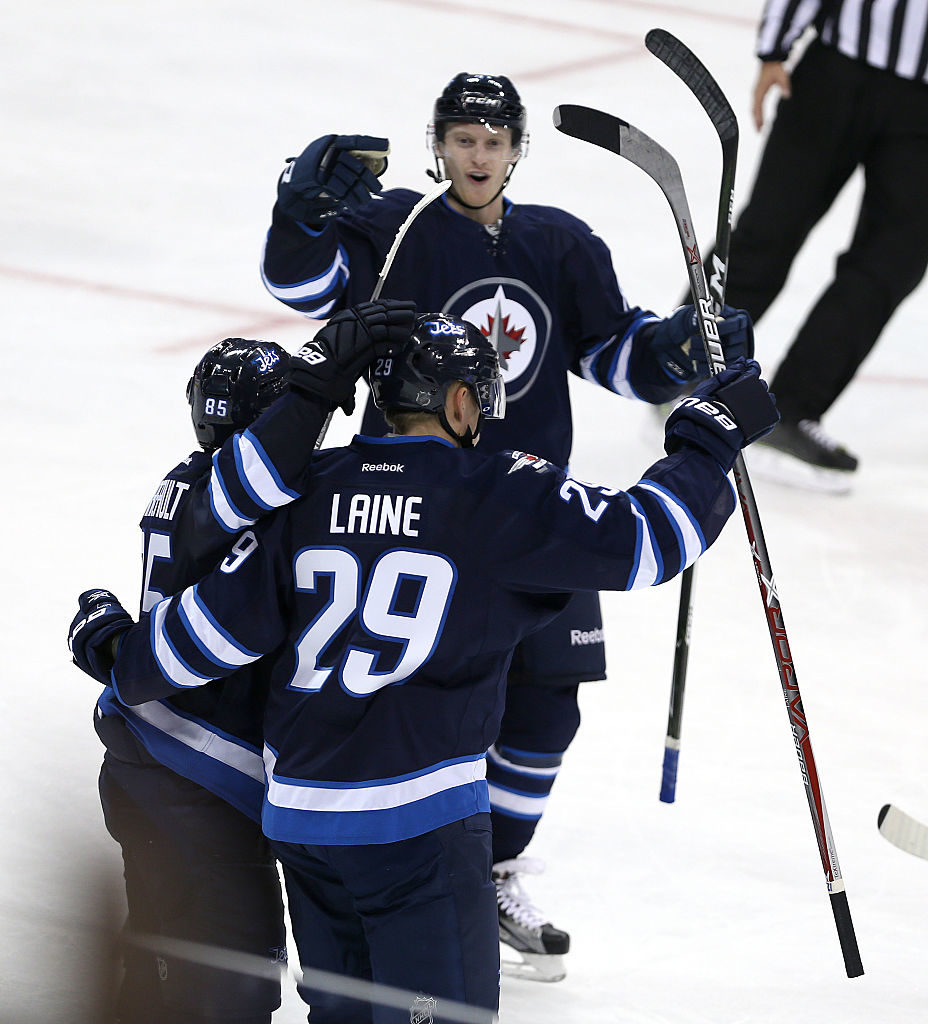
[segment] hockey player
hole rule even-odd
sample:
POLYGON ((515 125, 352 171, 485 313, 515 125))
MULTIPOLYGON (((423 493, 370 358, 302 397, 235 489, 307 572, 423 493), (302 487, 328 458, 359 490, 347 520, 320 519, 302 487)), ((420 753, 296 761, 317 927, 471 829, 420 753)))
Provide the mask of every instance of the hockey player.
MULTIPOLYGON (((496 351, 475 326, 442 314, 420 316, 407 342, 374 363, 372 391, 395 433, 386 437, 356 436, 350 445, 314 455, 307 494, 248 529, 220 566, 198 584, 153 606, 149 623, 135 625, 109 591, 84 593, 68 639, 76 663, 129 705, 196 690, 269 653, 270 692, 265 721, 263 827, 284 867, 293 930, 304 968, 336 971, 424 994, 496 1009, 498 999, 498 922, 492 872, 486 752, 498 732, 513 645, 562 610, 572 590, 644 588, 672 578, 712 544, 736 504, 727 473, 741 447, 772 429, 778 417, 755 363, 739 360, 683 400, 666 423, 666 452, 628 492, 580 483, 541 458, 521 452, 486 454, 472 449, 485 425, 501 418, 505 397, 496 351)), ((410 1019, 410 1010, 376 1009, 305 987, 313 1024, 386 1024, 410 1019)))
MULTIPOLYGON (((499 352, 509 405, 506 421, 486 424, 483 450, 528 449, 561 467, 569 462, 572 434, 568 371, 626 397, 662 404, 708 372, 690 306, 664 320, 627 302, 616 281, 609 250, 584 222, 557 208, 511 203, 503 194, 516 165, 529 149, 525 109, 513 84, 505 77, 462 73, 453 78, 435 102, 429 137, 436 168, 431 177, 452 179, 449 192, 418 216, 392 268, 385 294, 412 296, 420 308, 441 310, 477 324, 499 352)), ((606 677, 598 595, 576 594, 562 616, 521 643, 510 666, 506 713, 490 753, 489 775, 502 940, 528 955, 524 971, 552 981, 563 976, 569 936, 528 903, 517 876, 533 864, 520 856, 531 839, 567 749, 579 726, 578 683, 606 677), (595 640, 581 646, 570 641, 578 633, 595 640)), ((368 295, 397 229, 421 195, 401 188, 382 192, 376 175, 386 168, 387 139, 329 134, 316 140, 288 164, 280 180, 263 262, 263 279, 271 294, 307 316, 321 318, 368 295)), ((727 361, 753 351, 751 324, 745 313, 727 308, 720 328, 727 361)), ((367 435, 385 432, 384 420, 369 402, 362 428, 367 435)))
MULTIPOLYGON (((246 667, 224 681, 131 708, 121 703, 112 686, 105 689, 95 711, 95 728, 107 748, 98 783, 107 827, 123 851, 128 911, 125 971, 116 1009, 119 1024, 268 1024, 280 1000, 280 982, 203 966, 157 944, 160 936, 240 950, 275 961, 287 956, 277 864, 258 826, 263 795, 262 722, 266 685, 259 674, 246 667), (134 941, 133 936, 155 937, 155 945, 134 941)), ((291 501, 301 490, 312 447, 332 407, 353 401, 355 380, 384 342, 407 334, 414 314, 411 303, 373 303, 335 317, 310 346, 312 353, 330 356, 305 373, 305 363, 274 343, 228 338, 212 347, 199 362, 186 388, 199 447, 164 478, 142 517, 144 575, 141 602, 143 616, 164 596, 174 594, 213 568, 243 531, 271 509, 291 501)))

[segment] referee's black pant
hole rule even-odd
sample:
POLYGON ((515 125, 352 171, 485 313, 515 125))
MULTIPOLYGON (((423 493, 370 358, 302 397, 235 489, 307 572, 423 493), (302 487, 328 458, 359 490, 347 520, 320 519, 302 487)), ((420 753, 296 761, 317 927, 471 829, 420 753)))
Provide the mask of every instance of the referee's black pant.
POLYGON ((851 380, 900 302, 919 284, 928 266, 928 86, 868 66, 816 41, 810 45, 792 74, 792 98, 780 100, 749 201, 732 232, 726 301, 759 319, 783 287, 792 263, 810 231, 825 214, 858 165, 864 168, 865 184, 858 220, 849 247, 837 260, 833 279, 811 310, 771 383, 784 421, 819 420, 851 380))

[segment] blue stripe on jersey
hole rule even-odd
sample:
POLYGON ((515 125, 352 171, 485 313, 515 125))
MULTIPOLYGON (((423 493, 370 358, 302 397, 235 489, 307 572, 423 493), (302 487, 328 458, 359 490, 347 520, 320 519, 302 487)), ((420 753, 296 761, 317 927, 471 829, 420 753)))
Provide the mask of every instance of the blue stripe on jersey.
POLYGON ((495 744, 488 750, 487 756, 490 762, 509 772, 527 776, 553 778, 558 774, 562 761, 562 753, 550 754, 542 754, 517 750, 513 748, 500 747, 495 744), (519 758, 518 762, 512 758, 519 758))
POLYGON ((209 488, 210 507, 214 517, 223 529, 232 534, 237 534, 242 530, 256 523, 257 518, 249 518, 235 506, 223 477, 219 464, 219 451, 213 455, 213 467, 210 475, 209 488))
POLYGON ((166 631, 164 622, 168 609, 173 598, 168 597, 156 604, 152 609, 150 615, 150 647, 155 660, 163 676, 172 686, 183 689, 199 686, 214 678, 195 671, 180 655, 166 631))
POLYGON ((663 576, 663 561, 648 518, 641 505, 628 493, 630 508, 636 518, 636 527, 637 531, 636 548, 632 569, 625 589, 634 590, 652 586, 659 582, 663 576))
POLYGON ((497 782, 491 782, 489 786, 490 802, 492 810, 504 813, 508 816, 528 820, 537 820, 542 817, 548 798, 548 793, 537 795, 503 786, 497 782))
POLYGON ((490 810, 484 753, 438 763, 416 772, 392 778, 347 782, 296 779, 276 774, 277 752, 266 743, 264 752, 265 768, 268 782, 262 817, 262 829, 269 838, 289 842, 338 845, 387 843, 417 836, 464 817, 490 810))
POLYGON ((637 486, 655 495, 662 505, 675 534, 681 553, 680 571, 692 564, 707 548, 706 540, 697 521, 685 504, 673 493, 660 485, 644 478, 637 486))
POLYGON ((261 655, 239 644, 217 621, 199 597, 198 585, 184 589, 177 606, 178 617, 190 638, 202 654, 222 671, 216 674, 225 675, 258 659, 261 655))
POLYGON ((299 497, 299 493, 287 487, 257 437, 248 428, 240 435, 234 435, 234 446, 235 464, 238 470, 241 484, 251 499, 260 510, 266 511, 282 506, 299 497))
POLYGON ((119 703, 112 688, 106 688, 98 701, 99 710, 105 715, 118 714, 125 722, 127 727, 155 760, 220 797, 254 820, 260 822, 264 791, 264 763, 259 749, 199 718, 182 712, 166 702, 154 701, 128 708, 119 703))
POLYGON ((659 321, 653 314, 643 313, 633 320, 620 339, 614 336, 594 346, 580 361, 580 373, 583 378, 593 383, 604 387, 624 397, 641 400, 641 397, 629 382, 629 363, 634 342, 634 335, 643 324, 659 321), (598 365, 601 356, 609 355, 607 350, 612 350, 608 368, 605 372, 598 365))
POLYGON ((305 315, 321 318, 331 310, 337 296, 329 298, 333 291, 341 292, 350 277, 349 259, 345 247, 339 246, 335 258, 327 269, 317 276, 287 285, 277 284, 269 279, 264 270, 264 258, 261 263, 261 275, 266 288, 275 297, 288 304, 310 304, 300 311, 305 315))

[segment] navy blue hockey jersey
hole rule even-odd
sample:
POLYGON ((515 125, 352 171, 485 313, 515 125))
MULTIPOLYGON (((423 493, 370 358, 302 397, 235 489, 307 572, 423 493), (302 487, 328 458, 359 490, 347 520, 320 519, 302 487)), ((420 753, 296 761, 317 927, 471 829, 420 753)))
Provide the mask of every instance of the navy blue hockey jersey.
POLYGON ((627 492, 580 483, 537 457, 518 452, 489 455, 425 437, 355 438, 351 445, 315 454, 308 494, 246 530, 221 564, 201 582, 155 605, 149 618, 124 636, 111 678, 119 698, 128 705, 201 688, 273 651, 262 663, 270 673, 264 755, 268 781, 262 823, 267 836, 284 841, 326 844, 383 843, 409 838, 489 807, 484 755, 498 734, 508 667, 514 644, 562 609, 571 590, 631 590, 660 583, 680 572, 714 541, 735 505, 732 486, 717 462, 689 447, 658 462, 627 492))
MULTIPOLYGON (((167 474, 158 487, 140 522, 143 535, 143 575, 140 611, 144 615, 163 598, 175 594, 210 571, 231 547, 234 552, 239 534, 269 512, 295 499, 306 486, 306 473, 315 441, 326 418, 326 409, 303 395, 285 395, 243 432, 232 436, 213 456, 197 450, 167 474)), ((245 667, 231 677, 130 708, 121 703, 111 686, 106 688, 97 703, 96 726, 104 742, 118 741, 111 724, 115 715, 153 759, 210 790, 258 821, 265 783, 262 756, 264 708, 268 678, 256 668, 245 667)))
MULTIPOLYGON (((638 333, 640 326, 658 319, 654 314, 628 304, 617 283, 608 248, 584 222, 557 208, 506 203, 498 236, 454 210, 443 196, 421 212, 404 238, 384 285, 383 298, 414 299, 421 311, 442 311, 475 323, 498 350, 507 392, 506 419, 486 423, 480 439, 484 452, 526 447, 558 465, 568 465, 572 439, 572 424, 567 377, 568 371, 625 396, 660 404, 680 392, 658 366, 638 333)), ((263 281, 272 295, 308 316, 323 318, 348 305, 369 300, 385 257, 399 227, 421 195, 409 190, 392 190, 333 220, 320 232, 287 218, 275 207, 263 260, 263 281)), ((369 401, 362 430, 366 433, 386 433, 383 419, 369 401)))

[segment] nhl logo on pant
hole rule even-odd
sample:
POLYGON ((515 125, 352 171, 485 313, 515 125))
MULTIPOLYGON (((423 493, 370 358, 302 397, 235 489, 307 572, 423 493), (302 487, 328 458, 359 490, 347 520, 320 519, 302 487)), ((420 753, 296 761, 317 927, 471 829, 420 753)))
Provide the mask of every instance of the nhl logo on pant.
POLYGON ((437 1004, 437 1000, 431 996, 419 995, 415 999, 410 1008, 410 1024, 432 1024, 433 1020, 433 1012, 436 1008, 437 1004))
POLYGON ((168 973, 167 961, 160 955, 156 957, 158 976, 160 981, 164 983, 167 979, 168 973))

